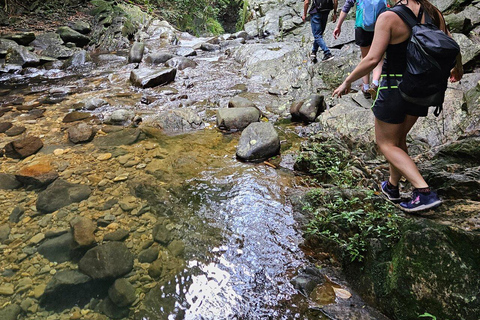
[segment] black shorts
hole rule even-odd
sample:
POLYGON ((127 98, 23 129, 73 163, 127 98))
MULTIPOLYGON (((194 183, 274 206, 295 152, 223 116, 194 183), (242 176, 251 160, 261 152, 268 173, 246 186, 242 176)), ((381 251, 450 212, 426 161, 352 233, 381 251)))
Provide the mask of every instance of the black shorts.
POLYGON ((359 27, 355 28, 355 44, 361 47, 367 47, 371 45, 373 40, 374 32, 366 31, 359 27))
POLYGON ((402 97, 398 88, 398 83, 402 80, 402 75, 390 75, 390 88, 388 85, 386 75, 382 74, 379 84, 380 84, 377 93, 377 97, 373 104, 372 109, 376 118, 384 122, 392 124, 399 124, 404 122, 406 115, 409 115, 423 117, 427 116, 428 112, 428 107, 418 105, 405 101, 402 97))

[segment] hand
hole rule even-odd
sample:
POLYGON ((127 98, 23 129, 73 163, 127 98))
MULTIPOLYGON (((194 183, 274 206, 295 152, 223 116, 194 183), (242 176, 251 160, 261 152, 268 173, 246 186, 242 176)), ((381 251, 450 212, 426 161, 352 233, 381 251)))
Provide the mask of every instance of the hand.
POLYGON ((337 20, 337 15, 335 11, 332 16, 332 22, 334 22, 334 24, 337 20))
POLYGON ((304 15, 306 14, 302 15, 302 19, 305 23, 306 19, 306 15, 304 15))
POLYGON ((334 39, 336 39, 340 36, 341 32, 341 28, 338 26, 334 29, 333 34, 334 39))
POLYGON ((450 79, 449 77, 450 82, 455 82, 460 81, 463 76, 463 65, 460 69, 456 67, 453 68, 450 73, 450 79))
POLYGON ((345 81, 336 89, 335 89, 332 95, 332 96, 336 96, 340 97, 345 94, 349 93, 351 88, 351 84, 345 81))

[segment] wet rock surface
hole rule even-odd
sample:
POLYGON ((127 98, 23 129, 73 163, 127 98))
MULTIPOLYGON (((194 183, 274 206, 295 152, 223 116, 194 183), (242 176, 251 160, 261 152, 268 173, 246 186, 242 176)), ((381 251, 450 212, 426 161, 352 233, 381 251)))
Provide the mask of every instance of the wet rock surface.
MULTIPOLYGON (((299 189, 307 183, 291 174, 299 137, 322 131, 336 132, 355 141, 346 147, 330 144, 346 152, 364 141, 370 147, 363 156, 371 162, 352 166, 352 174, 375 186, 385 173, 385 163, 373 150, 373 117, 365 102, 352 95, 332 100, 331 91, 358 63, 359 53, 353 44, 353 21, 346 20, 340 39, 331 39, 333 24, 328 24, 325 36, 337 58, 322 65, 307 62, 311 44, 310 27, 299 18, 303 2, 251 1, 255 19, 247 24, 246 32, 207 39, 181 34, 169 25, 122 4, 102 3, 92 24, 69 25, 79 46, 85 46, 83 51, 65 42, 55 31, 25 36, 21 43, 0 38, 0 56, 10 62, 0 67, 0 147, 3 158, 0 164, 0 248, 1 252, 0 319, 55 319, 82 319, 163 317, 187 311, 213 320, 219 302, 227 315, 260 318, 274 314, 287 317, 297 312, 305 319, 387 319, 353 294, 351 298, 339 289, 351 286, 321 258, 335 259, 327 253, 302 253, 283 193, 291 185, 299 189), (269 128, 256 134, 215 132, 216 112, 228 108, 253 107, 266 123, 255 123, 269 128), (320 96, 326 97, 296 120, 313 124, 291 123, 290 105, 320 96), (135 48, 122 31, 137 26, 145 49, 135 48), (260 161, 272 156, 268 165, 239 163, 233 159, 240 150, 242 159, 260 161), (311 259, 326 267, 320 272, 304 271, 311 259), (210 285, 216 290, 206 296, 194 290, 210 285), (154 74, 160 70, 169 70, 167 80, 154 74), (250 215, 252 206, 262 214, 262 219, 250 215), (271 132, 272 141, 255 151, 268 137, 271 132), (253 306, 242 299, 246 296, 258 302, 253 306), (49 163, 49 169, 35 167, 40 163, 49 163), (28 40, 33 52, 23 46, 28 40), (278 264, 279 255, 288 262, 278 264), (101 54, 92 51, 94 42, 101 54), (162 69, 165 63, 176 69, 162 69), (173 308, 177 302, 184 311, 173 308), (234 288, 228 278, 240 286, 234 288)), ((420 261, 410 247, 429 256, 430 247, 440 250, 432 264, 441 270, 443 263, 475 269, 465 261, 478 260, 476 255, 451 243, 477 243, 471 232, 479 232, 478 183, 479 79, 473 71, 478 62, 478 39, 468 32, 479 27, 471 5, 459 18, 451 19, 464 53, 467 74, 462 83, 449 85, 443 117, 421 120, 412 132, 413 152, 429 180, 446 200, 445 208, 429 217, 435 225, 408 228, 404 231, 419 241, 397 247, 398 253, 412 256, 412 261, 374 259, 372 270, 389 270, 386 263, 396 263, 394 271, 403 282, 386 289, 391 299, 375 298, 375 292, 365 290, 364 299, 383 305, 382 310, 400 319, 393 306, 424 313, 405 304, 407 300, 429 309, 437 301, 426 294, 430 278, 450 279, 459 286, 446 288, 460 292, 464 300, 441 300, 448 305, 463 303, 472 295, 464 281, 447 272, 436 275, 433 267, 414 280, 411 271, 420 261), (423 289, 414 296, 399 289, 404 282, 423 289), (442 243, 459 259, 440 251, 442 243)), ((469 312, 476 312, 475 305, 461 305, 469 312)), ((371 282, 387 278, 361 276, 371 282)), ((451 318, 450 308, 441 312, 451 318)))

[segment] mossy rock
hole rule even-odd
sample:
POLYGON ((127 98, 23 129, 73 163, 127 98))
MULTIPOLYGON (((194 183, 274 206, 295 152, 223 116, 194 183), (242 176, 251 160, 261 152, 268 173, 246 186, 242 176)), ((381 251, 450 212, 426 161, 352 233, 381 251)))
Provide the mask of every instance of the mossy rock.
MULTIPOLYGON (((423 219, 406 221, 401 230, 402 237, 390 252, 383 250, 377 251, 384 254, 373 254, 368 257, 360 270, 357 266, 347 268, 359 291, 363 293, 365 299, 375 304, 386 314, 397 320, 417 319, 419 315, 427 312, 441 319, 477 320, 480 313, 480 293, 478 289, 480 285, 480 235, 476 233, 469 233, 423 219)), ((375 252, 374 247, 370 246, 370 252, 375 252)))

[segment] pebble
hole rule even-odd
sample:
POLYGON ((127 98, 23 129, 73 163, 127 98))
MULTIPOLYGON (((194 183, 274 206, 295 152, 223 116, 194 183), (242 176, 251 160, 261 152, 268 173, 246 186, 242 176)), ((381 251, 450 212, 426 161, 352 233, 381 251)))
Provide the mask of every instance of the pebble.
POLYGON ((65 152, 65 150, 63 149, 55 149, 53 152, 54 155, 57 156, 63 155, 65 152))
POLYGON ((41 241, 45 239, 45 234, 41 233, 40 233, 36 235, 31 238, 29 242, 31 244, 37 244, 41 242, 41 241))
POLYGON ((108 160, 112 158, 112 154, 110 153, 103 153, 105 154, 100 154, 97 158, 97 160, 102 161, 104 161, 108 160))
POLYGON ((33 293, 34 291, 34 297, 37 299, 39 299, 43 294, 45 290, 46 286, 46 284, 41 284, 35 287, 33 293))
POLYGON ((129 175, 128 173, 124 173, 124 174, 119 175, 114 178, 113 181, 116 182, 126 181, 128 179, 129 175))
POLYGON ((0 295, 5 295, 10 296, 8 295, 13 295, 14 291, 14 287, 13 284, 5 284, 0 286, 0 295))

